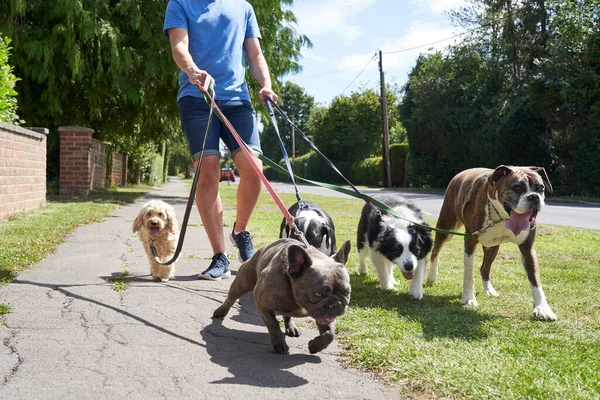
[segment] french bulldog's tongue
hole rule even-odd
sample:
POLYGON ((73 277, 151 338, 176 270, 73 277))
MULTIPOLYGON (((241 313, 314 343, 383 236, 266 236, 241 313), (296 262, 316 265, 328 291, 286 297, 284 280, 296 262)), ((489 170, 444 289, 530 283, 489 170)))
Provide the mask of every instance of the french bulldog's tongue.
POLYGON ((151 228, 150 231, 150 235, 153 236, 157 236, 159 232, 159 229, 157 228, 151 228))
POLYGON ((411 272, 402 272, 405 278, 405 279, 410 280, 412 280, 413 276, 413 273, 411 272))
POLYGON ((523 214, 519 214, 511 210, 510 217, 505 226, 512 231, 516 237, 521 231, 530 229, 530 220, 534 211, 532 210, 527 213, 523 214))
POLYGON ((325 325, 330 324, 337 319, 335 318, 337 317, 333 316, 331 317, 321 318, 316 321, 321 325, 325 325))

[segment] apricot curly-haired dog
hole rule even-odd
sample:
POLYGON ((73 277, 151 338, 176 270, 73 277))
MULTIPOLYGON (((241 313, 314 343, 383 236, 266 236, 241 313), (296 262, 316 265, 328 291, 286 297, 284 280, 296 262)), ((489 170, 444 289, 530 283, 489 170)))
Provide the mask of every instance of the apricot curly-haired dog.
POLYGON ((165 282, 174 277, 175 269, 175 262, 168 265, 160 265, 155 259, 149 246, 154 242, 159 259, 163 262, 170 260, 175 252, 178 240, 178 225, 173 207, 161 200, 152 200, 143 205, 133 223, 133 232, 139 232, 139 237, 143 245, 150 263, 150 272, 153 280, 165 282))

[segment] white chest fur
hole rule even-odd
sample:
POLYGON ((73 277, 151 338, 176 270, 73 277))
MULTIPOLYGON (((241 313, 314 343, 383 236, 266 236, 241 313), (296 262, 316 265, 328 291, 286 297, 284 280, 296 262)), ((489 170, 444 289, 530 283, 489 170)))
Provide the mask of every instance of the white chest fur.
POLYGON ((523 231, 515 236, 512 231, 505 227, 506 221, 502 221, 486 229, 479 237, 479 242, 486 247, 493 247, 505 243, 514 243, 518 245, 522 244, 526 240, 529 235, 529 231, 523 231))

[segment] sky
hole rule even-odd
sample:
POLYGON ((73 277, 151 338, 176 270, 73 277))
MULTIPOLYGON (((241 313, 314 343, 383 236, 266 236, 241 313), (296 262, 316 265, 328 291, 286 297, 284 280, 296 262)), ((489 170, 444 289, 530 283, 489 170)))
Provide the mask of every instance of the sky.
POLYGON ((465 4, 466 0, 295 0, 291 9, 298 21, 296 28, 298 33, 307 35, 314 45, 311 49, 303 49, 300 63, 304 69, 302 73, 288 76, 284 78, 304 88, 307 94, 314 96, 315 102, 328 106, 335 96, 349 95, 354 91, 360 91, 364 88, 379 89, 378 57, 373 57, 380 49, 383 53, 383 67, 386 83, 404 84, 419 54, 441 49, 460 40, 460 37, 448 40, 432 45, 430 43, 446 39, 464 31, 460 27, 452 25, 449 17, 443 12, 465 4), (404 51, 414 47, 418 49, 404 51))

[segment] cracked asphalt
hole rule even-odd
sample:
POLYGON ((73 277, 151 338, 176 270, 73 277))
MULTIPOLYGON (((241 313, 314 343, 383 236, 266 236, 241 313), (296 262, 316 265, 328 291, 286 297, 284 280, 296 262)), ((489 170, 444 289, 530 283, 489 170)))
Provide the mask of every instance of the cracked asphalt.
MULTIPOLYGON (((0 288, 0 303, 9 304, 12 310, 0 325, 0 399, 167 399, 184 398, 207 399, 277 398, 330 399, 380 399, 397 397, 396 391, 376 381, 372 375, 357 370, 342 367, 339 362, 340 349, 336 341, 322 353, 310 355, 307 342, 319 333, 310 319, 298 319, 304 334, 299 338, 287 338, 290 355, 271 354, 269 336, 255 308, 252 294, 244 295, 224 320, 211 320, 212 311, 225 299, 231 280, 212 282, 195 279, 208 266, 212 252, 195 208, 191 216, 182 253, 176 265, 176 278, 166 283, 151 282, 147 259, 141 243, 131 229, 132 223, 143 203, 151 198, 163 199, 175 207, 179 221, 182 221, 189 188, 176 178, 132 204, 122 207, 102 222, 88 225, 75 230, 56 252, 30 270, 21 273, 13 283, 0 288), (113 290, 110 278, 120 278, 125 268, 129 269, 128 288, 120 292, 113 290)), ((233 274, 240 262, 232 261, 233 274)))

